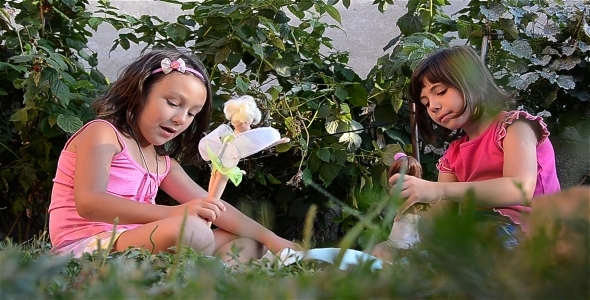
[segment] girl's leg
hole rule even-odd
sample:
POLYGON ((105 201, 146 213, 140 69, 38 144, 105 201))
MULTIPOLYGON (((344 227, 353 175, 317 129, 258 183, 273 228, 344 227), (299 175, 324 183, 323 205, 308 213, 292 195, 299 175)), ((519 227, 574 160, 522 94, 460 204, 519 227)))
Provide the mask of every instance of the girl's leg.
POLYGON ((260 243, 252 239, 247 238, 243 238, 228 232, 221 229, 214 229, 213 233, 215 237, 215 256, 227 264, 234 265, 242 262, 246 262, 252 259, 257 259, 262 257, 266 248, 260 243), (238 258, 234 259, 232 256, 232 247, 237 251, 238 258))
POLYGON ((155 253, 163 251, 169 251, 170 247, 177 246, 179 239, 182 239, 181 244, 191 247, 193 249, 206 255, 212 255, 216 249, 215 238, 212 231, 208 226, 205 220, 198 217, 192 217, 188 216, 185 221, 184 217, 174 217, 146 224, 134 229, 123 232, 116 241, 114 247, 114 251, 122 251, 132 247, 147 249, 155 253), (181 238, 181 229, 184 221, 184 231, 181 238))

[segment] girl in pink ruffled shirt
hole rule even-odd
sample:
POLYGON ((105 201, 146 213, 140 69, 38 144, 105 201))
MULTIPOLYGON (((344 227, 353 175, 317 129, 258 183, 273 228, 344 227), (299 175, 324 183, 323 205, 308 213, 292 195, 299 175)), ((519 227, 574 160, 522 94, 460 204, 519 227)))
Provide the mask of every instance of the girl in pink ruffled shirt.
MULTIPOLYGON (((416 203, 428 203, 463 202, 468 191, 473 191, 476 206, 501 220, 509 236, 514 237, 516 230, 528 228, 521 215, 530 211, 529 202, 534 196, 560 191, 560 186, 556 173, 555 158, 547 127, 541 118, 522 111, 505 111, 514 100, 494 83, 494 79, 474 50, 467 46, 454 46, 434 53, 420 62, 413 74, 410 82, 409 95, 416 105, 416 119, 423 139, 434 144, 437 137, 447 138, 452 131, 461 136, 452 142, 437 165, 439 171, 438 182, 433 182, 407 175, 400 180, 401 174, 395 174, 389 180, 393 190, 401 186, 401 196, 406 199, 400 211, 416 203)), ((433 210, 440 205, 433 205, 433 210)), ((518 242, 512 238, 510 242, 518 242)))

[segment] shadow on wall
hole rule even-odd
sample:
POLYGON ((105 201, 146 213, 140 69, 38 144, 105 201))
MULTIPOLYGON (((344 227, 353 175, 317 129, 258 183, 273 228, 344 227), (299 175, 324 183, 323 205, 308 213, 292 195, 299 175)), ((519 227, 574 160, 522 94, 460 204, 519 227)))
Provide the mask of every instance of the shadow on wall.
POLYGON ((561 135, 549 136, 554 147, 556 156, 557 174, 563 189, 578 185, 584 181, 585 176, 590 174, 590 123, 584 125, 582 121, 577 128, 567 126, 561 135))

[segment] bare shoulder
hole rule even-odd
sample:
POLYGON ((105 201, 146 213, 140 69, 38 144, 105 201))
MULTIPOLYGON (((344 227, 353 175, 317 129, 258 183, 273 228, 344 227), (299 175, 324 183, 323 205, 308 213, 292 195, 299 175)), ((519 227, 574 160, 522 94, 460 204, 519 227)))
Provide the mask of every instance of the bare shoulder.
POLYGON ((543 131, 540 125, 535 121, 524 119, 520 119, 514 120, 514 122, 507 127, 507 136, 511 135, 515 135, 521 137, 533 135, 538 140, 542 138, 543 131))
POLYGON ((117 134, 111 126, 105 122, 94 122, 89 124, 75 136, 68 146, 66 150, 76 153, 80 149, 85 149, 100 146, 110 145, 117 153, 123 149, 118 139, 117 134))

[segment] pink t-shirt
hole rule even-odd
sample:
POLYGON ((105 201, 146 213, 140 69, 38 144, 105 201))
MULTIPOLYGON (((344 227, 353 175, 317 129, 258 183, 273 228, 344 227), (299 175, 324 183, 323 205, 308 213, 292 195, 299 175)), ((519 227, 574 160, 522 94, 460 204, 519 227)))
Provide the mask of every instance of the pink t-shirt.
MULTIPOLYGON (((103 122, 109 124, 116 133, 122 148, 121 152, 113 156, 110 169, 107 193, 134 201, 151 204, 155 204, 155 198, 160 184, 169 172, 170 162, 169 156, 165 156, 166 168, 162 174, 149 173, 146 169, 137 163, 129 154, 127 146, 118 130, 110 123, 104 120, 95 120, 88 123, 72 136, 65 145, 58 160, 57 170, 54 182, 49 209, 49 230, 51 243, 55 248, 63 243, 90 237, 106 231, 113 231, 113 224, 93 221, 81 217, 77 212, 74 200, 74 181, 76 158, 76 153, 65 150, 74 137, 84 130, 88 125, 94 122, 103 122)), ((117 225, 116 231, 134 229, 142 224, 128 224, 124 225, 117 225)), ((92 172, 92 170, 81 169, 77 172, 92 172)))
MULTIPOLYGON (((524 111, 504 112, 488 127, 484 133, 474 140, 468 140, 468 136, 464 136, 450 144, 447 150, 438 162, 437 167, 440 172, 454 174, 460 182, 473 182, 503 177, 503 165, 504 161, 503 142, 509 125, 519 118, 529 120, 537 123, 542 131, 542 135, 537 144, 537 178, 534 196, 552 193, 560 191, 560 185, 557 177, 553 147, 548 138, 549 132, 541 117, 532 115, 524 111)), ((521 224, 526 231, 527 225, 521 223, 521 214, 530 212, 530 207, 524 206, 512 206, 508 207, 497 207, 492 209, 508 217, 516 224, 521 224)))

